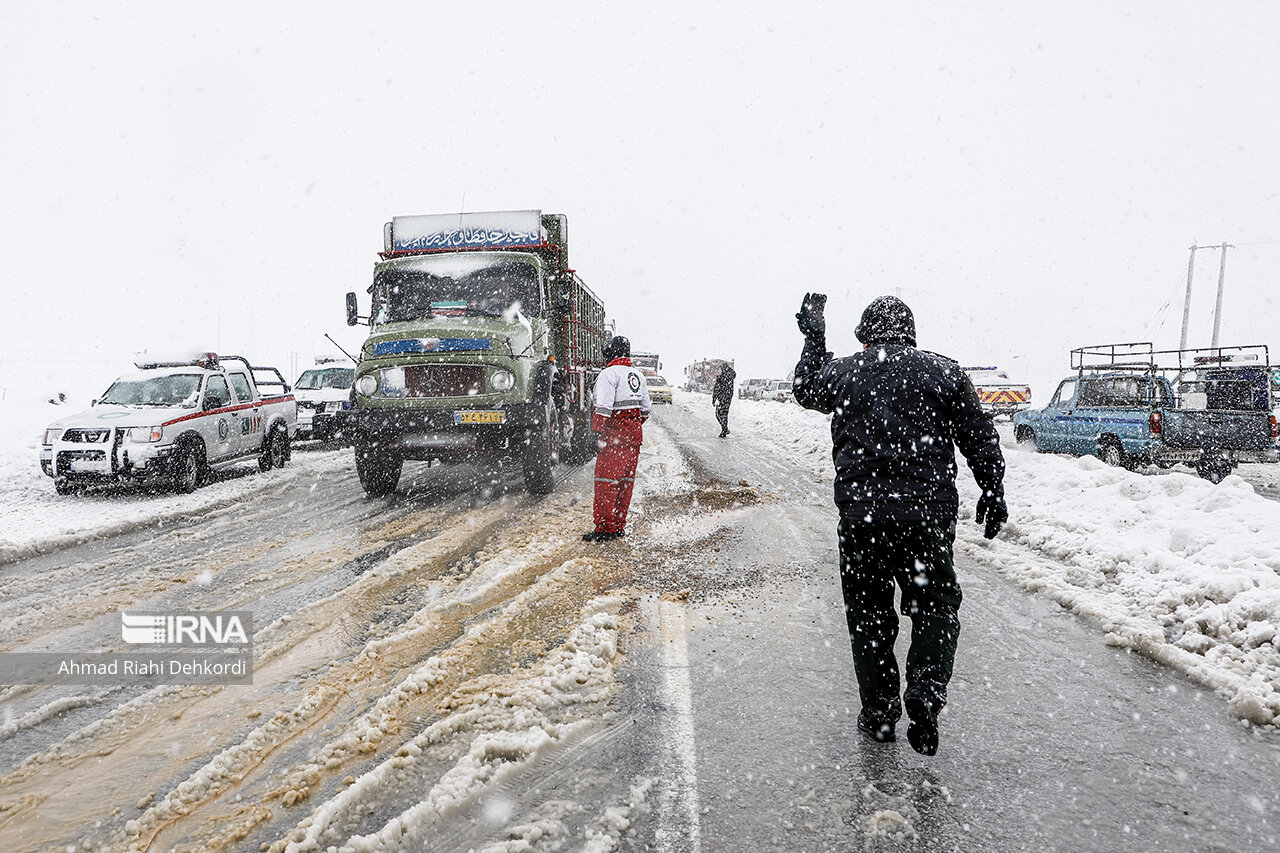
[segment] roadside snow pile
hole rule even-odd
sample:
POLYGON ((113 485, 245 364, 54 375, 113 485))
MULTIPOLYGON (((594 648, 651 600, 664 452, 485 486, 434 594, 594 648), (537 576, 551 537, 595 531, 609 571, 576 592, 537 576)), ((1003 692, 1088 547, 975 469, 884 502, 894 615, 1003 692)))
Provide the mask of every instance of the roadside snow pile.
MULTIPOLYGON (((1185 672, 1226 695, 1234 714, 1257 724, 1274 724, 1280 716, 1280 652, 1276 643, 1280 627, 1280 503, 1262 498, 1237 475, 1216 486, 1191 474, 1146 475, 1109 467, 1093 457, 1073 459, 1014 450, 1008 451, 1007 497, 1012 521, 997 543, 985 543, 975 525, 961 525, 958 547, 974 559, 1002 572, 1028 589, 1047 593, 1065 606, 1098 622, 1108 633, 1108 642, 1130 647, 1185 672)), ((971 506, 979 490, 970 479, 962 484, 962 500, 971 506)))
MULTIPOLYGON (((1092 457, 1077 458, 1028 452, 1012 446, 1006 431, 1004 439, 1008 468, 1005 485, 1011 520, 996 541, 986 541, 972 517, 979 490, 960 459, 961 518, 957 528, 957 551, 1036 592, 1042 592, 1103 628, 1108 642, 1133 648, 1220 691, 1236 715, 1258 724, 1280 724, 1280 503, 1259 496, 1251 485, 1235 474, 1216 486, 1183 471, 1144 473, 1109 467, 1092 457)), ((765 455, 784 458, 830 480, 831 468, 828 418, 792 405, 736 400, 731 411, 733 436, 765 455), (822 453, 806 452, 817 444, 822 453)), ((715 422, 706 396, 687 395, 676 403, 709 422, 715 422)))
POLYGON ((8 391, 0 404, 0 564, 112 534, 165 523, 230 505, 250 494, 292 481, 302 474, 312 474, 354 464, 349 453, 295 453, 286 469, 260 475, 252 459, 243 465, 254 476, 234 477, 202 487, 190 495, 149 494, 135 487, 116 493, 95 490, 81 496, 57 496, 51 479, 40 469, 39 456, 42 435, 50 422, 88 407, 91 398, 68 394, 65 403, 53 404, 45 397, 8 391))

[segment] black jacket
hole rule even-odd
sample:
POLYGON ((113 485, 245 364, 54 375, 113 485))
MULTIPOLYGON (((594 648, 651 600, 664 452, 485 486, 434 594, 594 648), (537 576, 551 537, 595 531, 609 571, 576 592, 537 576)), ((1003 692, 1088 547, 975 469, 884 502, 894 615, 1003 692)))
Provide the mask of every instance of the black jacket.
POLYGON ((982 410, 973 384, 955 362, 899 341, 886 341, 852 356, 835 359, 820 340, 808 339, 795 372, 794 396, 803 407, 832 414, 833 458, 836 470, 835 499, 844 518, 882 520, 955 519, 958 510, 955 447, 959 446, 980 488, 1003 497, 1004 461, 994 424, 982 410))
POLYGON ((730 367, 724 367, 718 375, 713 386, 712 395, 712 404, 717 407, 728 408, 733 401, 734 391, 734 381, 737 373, 730 367))

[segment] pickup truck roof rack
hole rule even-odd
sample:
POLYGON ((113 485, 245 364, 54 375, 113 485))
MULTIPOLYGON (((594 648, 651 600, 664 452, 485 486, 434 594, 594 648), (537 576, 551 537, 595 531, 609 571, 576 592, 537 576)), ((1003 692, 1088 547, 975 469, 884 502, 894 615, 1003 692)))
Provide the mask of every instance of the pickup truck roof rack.
POLYGON ((1125 370, 1149 372, 1183 370, 1208 367, 1270 369, 1269 352, 1267 345, 1224 346, 1163 350, 1155 350, 1149 341, 1085 346, 1071 350, 1072 370, 1125 370))
POLYGON ((250 373, 256 385, 260 386, 280 386, 282 396, 291 392, 291 387, 277 368, 264 366, 254 366, 245 357, 237 355, 222 355, 219 360, 223 362, 233 360, 243 363, 250 373))
POLYGON ((1154 349, 1152 342, 1127 342, 1108 344, 1092 345, 1071 350, 1071 366, 1073 370, 1102 369, 1155 370, 1154 349))

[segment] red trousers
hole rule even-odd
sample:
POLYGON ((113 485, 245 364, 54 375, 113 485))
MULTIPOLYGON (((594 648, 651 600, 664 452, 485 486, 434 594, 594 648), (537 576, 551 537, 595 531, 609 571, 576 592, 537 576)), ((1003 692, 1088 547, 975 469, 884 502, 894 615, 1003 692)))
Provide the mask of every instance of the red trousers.
POLYGON ((627 411, 606 419, 598 440, 599 451, 596 458, 593 514, 596 532, 623 533, 634 486, 634 479, 642 437, 642 420, 638 417, 628 417, 627 411))

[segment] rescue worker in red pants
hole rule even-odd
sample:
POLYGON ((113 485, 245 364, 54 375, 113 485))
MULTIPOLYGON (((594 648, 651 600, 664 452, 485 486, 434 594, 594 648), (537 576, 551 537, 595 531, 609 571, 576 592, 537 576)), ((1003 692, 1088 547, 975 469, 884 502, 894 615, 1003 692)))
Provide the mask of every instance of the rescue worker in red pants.
POLYGON ((606 343, 603 352, 607 365, 597 379, 594 395, 595 405, 591 429, 599 435, 596 463, 593 512, 595 529, 582 537, 584 541, 607 541, 624 537, 627 513, 631 500, 642 435, 642 425, 649 415, 652 406, 644 376, 631 365, 629 339, 616 335, 606 343))

